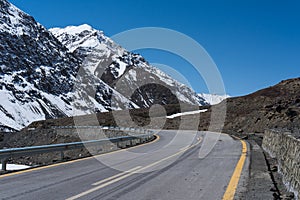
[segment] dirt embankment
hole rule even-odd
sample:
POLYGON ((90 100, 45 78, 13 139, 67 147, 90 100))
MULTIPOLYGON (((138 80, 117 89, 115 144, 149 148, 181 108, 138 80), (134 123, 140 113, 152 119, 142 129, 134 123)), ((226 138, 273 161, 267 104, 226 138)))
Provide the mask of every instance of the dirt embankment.
POLYGON ((295 79, 291 79, 283 81, 276 85, 256 92, 252 94, 243 97, 231 98, 227 100, 227 116, 224 129, 225 132, 235 131, 238 132, 245 132, 249 133, 254 132, 258 132, 263 133, 267 129, 278 128, 282 128, 290 130, 293 132, 298 132, 300 125, 300 78, 295 79))

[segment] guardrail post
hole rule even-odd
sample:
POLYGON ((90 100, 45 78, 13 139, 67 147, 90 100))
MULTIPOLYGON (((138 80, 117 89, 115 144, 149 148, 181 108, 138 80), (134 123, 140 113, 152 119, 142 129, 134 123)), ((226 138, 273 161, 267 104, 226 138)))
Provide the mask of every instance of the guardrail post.
POLYGON ((64 151, 61 151, 61 161, 63 161, 65 157, 64 155, 64 151))
POLYGON ((7 171, 7 164, 8 160, 9 159, 5 158, 1 160, 2 166, 2 171, 7 171))

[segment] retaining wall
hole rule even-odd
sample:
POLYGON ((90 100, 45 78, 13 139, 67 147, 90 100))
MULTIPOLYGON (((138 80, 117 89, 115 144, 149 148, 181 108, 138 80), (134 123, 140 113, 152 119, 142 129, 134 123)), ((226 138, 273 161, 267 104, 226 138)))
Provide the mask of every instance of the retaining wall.
POLYGON ((270 154, 270 156, 275 157, 278 161, 278 168, 280 173, 282 174, 284 183, 291 192, 294 192, 296 199, 300 199, 300 139, 298 139, 290 133, 282 131, 274 130, 266 130, 265 133, 262 146, 264 150, 270 154))

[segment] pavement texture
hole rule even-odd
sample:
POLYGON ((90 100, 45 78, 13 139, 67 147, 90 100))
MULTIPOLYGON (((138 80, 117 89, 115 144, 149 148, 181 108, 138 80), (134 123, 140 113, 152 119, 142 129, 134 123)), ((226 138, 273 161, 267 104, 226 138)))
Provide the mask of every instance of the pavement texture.
MULTIPOLYGON (((91 158, 83 159, 32 170, 1 176, 0 177, 0 199, 7 200, 11 199, 16 200, 21 200, 65 199, 69 200, 78 199, 113 200, 117 199, 126 200, 152 200, 156 199, 163 200, 211 200, 222 199, 231 179, 242 153, 242 143, 238 140, 234 139, 228 135, 208 132, 182 131, 159 131, 159 139, 154 142, 129 149, 102 155, 95 156, 91 158)), ((249 151, 247 157, 242 173, 237 190, 235 199, 240 199, 247 185, 249 161, 249 151)))

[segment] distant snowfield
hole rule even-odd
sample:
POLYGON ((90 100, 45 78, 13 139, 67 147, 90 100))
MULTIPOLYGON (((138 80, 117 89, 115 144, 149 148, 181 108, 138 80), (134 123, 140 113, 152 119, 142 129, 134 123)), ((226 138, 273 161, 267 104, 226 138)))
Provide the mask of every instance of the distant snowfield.
POLYGON ((202 94, 198 94, 198 96, 204 99, 205 99, 206 102, 211 105, 215 105, 218 104, 224 100, 230 97, 229 95, 222 95, 210 94, 200 93, 202 94))
MULTIPOLYGON (((31 167, 29 166, 23 165, 13 164, 7 164, 7 170, 9 171, 18 170, 27 169, 31 167)), ((0 164, 1 169, 2 168, 2 164, 0 164)))
POLYGON ((196 114, 203 113, 207 111, 207 109, 202 109, 204 110, 188 111, 190 112, 177 113, 166 117, 166 118, 171 119, 181 116, 190 115, 196 114))

